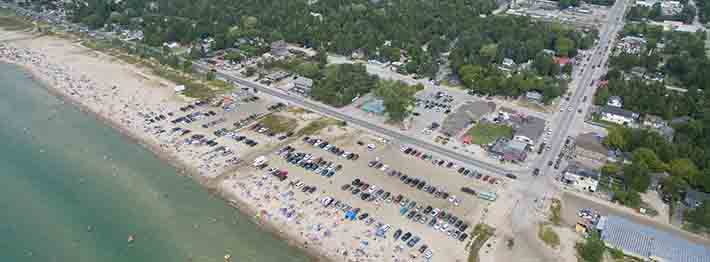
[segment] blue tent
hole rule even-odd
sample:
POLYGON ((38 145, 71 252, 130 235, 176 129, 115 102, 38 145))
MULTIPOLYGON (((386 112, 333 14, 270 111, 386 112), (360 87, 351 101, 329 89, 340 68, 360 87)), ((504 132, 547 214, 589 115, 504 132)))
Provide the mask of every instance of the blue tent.
POLYGON ((356 219, 356 213, 351 210, 352 211, 347 211, 345 215, 346 220, 347 219, 354 220, 356 219))

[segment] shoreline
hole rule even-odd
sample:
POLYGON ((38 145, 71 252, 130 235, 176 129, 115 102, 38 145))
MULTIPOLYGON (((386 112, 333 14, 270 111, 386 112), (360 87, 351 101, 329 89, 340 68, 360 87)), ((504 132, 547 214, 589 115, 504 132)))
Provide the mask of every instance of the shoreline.
MULTIPOLYGON (((259 211, 254 207, 240 199, 228 199, 229 195, 220 189, 218 184, 211 185, 211 182, 219 182, 219 178, 209 178, 201 177, 196 168, 190 166, 190 164, 183 160, 174 153, 164 149, 159 144, 143 138, 138 134, 118 121, 97 111, 92 109, 89 105, 85 104, 78 98, 65 93, 43 77, 41 73, 31 65, 9 60, 4 57, 0 56, 0 63, 4 63, 20 67, 24 71, 28 73, 33 80, 38 82, 51 94, 66 103, 70 103, 82 112, 109 126, 133 143, 136 143, 149 151, 158 158, 176 169, 176 174, 183 176, 189 176, 201 186, 207 189, 208 193, 219 197, 224 203, 228 207, 237 209, 242 215, 247 216, 249 220, 255 224, 259 230, 269 233, 306 254, 313 261, 334 261, 325 255, 312 248, 304 247, 296 237, 291 236, 285 231, 279 230, 275 225, 256 219, 255 216, 259 211)), ((111 57, 110 55, 98 52, 101 55, 111 57)), ((26 32, 18 32, 24 34, 31 34, 26 32)))

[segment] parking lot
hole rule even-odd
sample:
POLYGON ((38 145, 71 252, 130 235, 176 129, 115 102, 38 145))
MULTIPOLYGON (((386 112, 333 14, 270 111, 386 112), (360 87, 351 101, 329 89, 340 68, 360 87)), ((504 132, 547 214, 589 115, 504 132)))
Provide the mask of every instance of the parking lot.
POLYGON ((161 112, 144 112, 140 113, 146 127, 146 131, 150 133, 163 144, 170 145, 175 148, 178 154, 191 161, 195 161, 201 174, 206 175, 217 175, 231 166, 239 163, 247 152, 264 148, 263 142, 270 142, 268 137, 260 137, 256 131, 252 131, 243 128, 251 125, 262 117, 283 108, 281 104, 258 97, 246 90, 238 90, 222 99, 217 99, 209 101, 199 101, 187 102, 180 106, 175 111, 161 112))
POLYGON ((430 251, 437 261, 452 261, 465 257, 467 253, 463 246, 470 240, 468 235, 480 216, 484 201, 475 195, 479 192, 496 192, 507 182, 499 177, 495 178, 424 152, 412 153, 416 149, 400 145, 388 144, 366 136, 348 134, 337 138, 313 136, 296 139, 290 145, 275 149, 270 154, 263 156, 268 160, 258 166, 257 171, 288 183, 291 188, 320 201, 327 207, 338 211, 339 216, 352 215, 355 223, 362 223, 374 229, 375 235, 381 235, 395 247, 416 250, 422 249, 421 256, 430 251), (462 191, 463 186, 467 188, 467 193, 462 191), (399 241, 392 240, 396 234, 399 241), (383 229, 386 224, 389 228, 383 229))

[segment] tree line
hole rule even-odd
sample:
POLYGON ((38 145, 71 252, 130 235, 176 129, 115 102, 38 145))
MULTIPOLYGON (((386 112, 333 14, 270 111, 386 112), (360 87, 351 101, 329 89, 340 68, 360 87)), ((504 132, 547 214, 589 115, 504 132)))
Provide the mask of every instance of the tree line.
POLYGON ((437 71, 439 54, 451 48, 448 43, 456 39, 473 24, 477 22, 479 15, 489 14, 496 6, 495 0, 464 0, 418 1, 399 0, 381 1, 358 0, 346 1, 271 0, 160 0, 154 1, 132 0, 117 1, 105 0, 87 0, 85 4, 77 2, 70 6, 70 16, 74 22, 81 22, 93 28, 98 28, 109 22, 143 30, 146 43, 156 46, 173 41, 189 43, 201 37, 210 36, 215 38, 217 49, 229 47, 241 37, 261 38, 267 41, 283 40, 346 55, 356 50, 363 50, 367 57, 385 60, 392 60, 398 57, 391 54, 406 52, 411 59, 405 68, 407 72, 431 76, 437 71))

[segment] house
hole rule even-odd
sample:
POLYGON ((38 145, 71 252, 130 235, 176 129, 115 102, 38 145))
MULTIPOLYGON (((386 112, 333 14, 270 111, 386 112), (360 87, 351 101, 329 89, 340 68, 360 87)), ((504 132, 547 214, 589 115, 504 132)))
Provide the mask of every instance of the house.
POLYGON ((643 78, 643 77, 646 73, 646 68, 637 66, 630 68, 630 73, 631 75, 639 78, 643 78))
POLYGON ((351 54, 351 59, 356 60, 360 60, 365 58, 365 53, 363 49, 355 49, 351 54))
POLYGON ((608 98, 607 102, 607 106, 621 108, 623 107, 623 105, 621 97, 617 96, 612 96, 608 98))
POLYGON ((313 80, 309 78, 300 76, 293 80, 293 90, 301 94, 309 94, 311 89, 313 85, 313 80))
POLYGON ((675 131, 673 127, 669 126, 664 126, 658 129, 652 129, 652 130, 657 132, 665 139, 669 142, 673 142, 675 131))
POLYGON ((283 57, 288 55, 289 54, 288 50, 288 46, 286 42, 283 40, 277 40, 279 41, 272 42, 270 46, 270 52, 272 56, 277 57, 283 57))
POLYGON ((556 54, 557 53, 553 50, 549 49, 543 49, 542 52, 546 54, 551 56, 555 56, 556 54))
POLYGON ((503 161, 518 162, 523 162, 527 158, 527 154, 528 144, 520 141, 504 139, 498 139, 494 144, 488 151, 491 155, 503 161))
POLYGON ((655 0, 646 0, 648 1, 641 0, 637 0, 636 2, 635 0, 634 6, 646 7, 647 8, 652 8, 653 6, 656 2, 655 0))
POLYGON ((536 103, 542 103, 543 99, 543 94, 537 91, 529 91, 527 92, 526 92, 525 96, 528 101, 536 103))
POLYGON ((689 190, 686 194, 684 199, 684 203, 689 207, 692 208, 696 208, 703 204, 703 202, 708 201, 710 201, 710 193, 706 193, 694 190, 689 190))
POLYGON ((499 66, 498 67, 499 69, 507 72, 515 70, 516 64, 513 59, 508 58, 504 58, 502 64, 499 66))
POLYGON ((280 70, 271 73, 265 76, 265 80, 269 83, 271 83, 279 81, 291 75, 290 73, 284 71, 280 71, 280 70))
POLYGON ((563 67, 565 66, 571 62, 571 59, 567 57, 555 57, 553 61, 561 67, 563 67))
POLYGON ((683 9, 683 5, 681 2, 677 1, 662 1, 660 5, 661 5, 661 10, 662 15, 667 16, 671 16, 679 14, 682 10, 683 9))
POLYGON ((602 120, 622 125, 627 125, 636 123, 638 119, 639 115, 636 113, 617 107, 610 106, 606 106, 601 109, 601 116, 602 120))
POLYGON ((573 164, 568 166, 562 176, 561 181, 568 185, 573 187, 578 190, 583 191, 596 192, 598 186, 600 174, 598 171, 581 166, 577 164, 573 164))
POLYGON ((609 152, 608 148, 603 144, 603 137, 595 133, 589 133, 579 134, 575 139, 574 153, 576 156, 578 161, 590 167, 599 168, 604 165, 607 160, 609 152))
POLYGON ((521 116, 517 117, 512 117, 511 119, 513 123, 514 135, 513 139, 519 141, 523 142, 531 146, 535 144, 541 135, 543 134, 546 123, 545 120, 537 117, 529 116, 521 116))
POLYGON ((677 125, 686 124, 692 119, 688 116, 681 116, 683 117, 678 117, 671 119, 671 125, 677 125))
POLYGON ((645 127, 656 129, 660 129, 666 126, 667 126, 667 122, 662 118, 658 116, 649 114, 648 114, 643 117, 642 125, 645 127))

